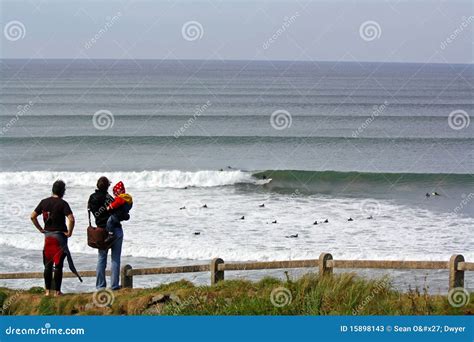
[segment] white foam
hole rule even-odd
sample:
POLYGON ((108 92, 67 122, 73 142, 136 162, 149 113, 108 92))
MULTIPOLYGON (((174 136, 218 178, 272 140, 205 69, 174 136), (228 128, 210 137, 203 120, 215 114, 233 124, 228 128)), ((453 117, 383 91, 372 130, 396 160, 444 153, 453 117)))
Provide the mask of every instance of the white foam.
MULTIPOLYGON (((448 260, 453 253, 462 253, 468 261, 474 259, 472 229, 474 219, 413 207, 402 206, 387 200, 376 201, 377 205, 373 220, 367 220, 366 199, 338 198, 318 195, 308 196, 296 196, 257 191, 239 191, 232 187, 191 188, 185 191, 169 188, 150 190, 145 187, 129 190, 134 198, 134 206, 131 212, 131 220, 124 223, 125 237, 123 255, 177 259, 208 260, 217 256, 230 261, 263 260, 279 260, 317 258, 321 252, 332 252, 335 258, 398 260, 448 260), (289 239, 284 236, 299 233, 298 239, 289 239), (328 225, 320 222, 326 218, 330 219, 328 225), (312 225, 314 220, 320 221, 319 225, 312 225), (354 221, 348 222, 347 217, 352 217, 354 221), (265 202, 264 209, 258 206, 265 202), (198 230, 201 235, 193 235, 198 230), (201 208, 206 203, 208 208, 201 208)), ((28 192, 18 191, 18 187, 1 185, 0 190, 7 199, 0 213, 0 244, 27 250, 40 250, 42 246, 42 237, 30 223, 29 214, 42 197, 46 197, 49 190, 49 185, 31 185, 28 192)), ((87 214, 85 209, 88 196, 94 189, 93 183, 69 189, 65 198, 70 204, 76 217, 76 230, 69 242, 71 251, 91 254, 91 265, 95 262, 96 250, 88 248, 86 238, 87 214)))
POLYGON ((214 171, 210 170, 194 171, 165 170, 161 171, 121 172, 60 172, 38 171, 12 172, 0 172, 0 185, 22 185, 27 184, 46 185, 50 186, 55 180, 60 179, 64 180, 69 186, 93 186, 99 177, 105 175, 114 183, 120 180, 124 182, 128 187, 135 188, 173 188, 196 187, 209 187, 231 185, 241 183, 262 184, 262 182, 252 177, 251 173, 238 170, 214 171))

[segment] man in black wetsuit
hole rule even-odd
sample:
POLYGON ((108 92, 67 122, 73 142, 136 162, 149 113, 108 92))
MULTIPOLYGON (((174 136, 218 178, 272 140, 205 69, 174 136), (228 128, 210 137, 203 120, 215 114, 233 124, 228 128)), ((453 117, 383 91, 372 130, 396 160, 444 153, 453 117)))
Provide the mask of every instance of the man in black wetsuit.
POLYGON ((63 267, 64 259, 67 259, 71 271, 76 274, 81 282, 82 281, 75 268, 69 251, 67 245, 67 240, 72 235, 75 223, 74 215, 68 203, 63 198, 66 189, 65 182, 58 180, 52 185, 52 196, 44 199, 39 203, 31 215, 32 224, 45 236, 43 253, 45 293, 48 297, 51 290, 55 290, 55 295, 61 295, 61 288, 63 273, 63 267), (44 228, 39 223, 38 218, 41 214, 43 216, 44 228), (66 226, 66 217, 68 222, 66 226))

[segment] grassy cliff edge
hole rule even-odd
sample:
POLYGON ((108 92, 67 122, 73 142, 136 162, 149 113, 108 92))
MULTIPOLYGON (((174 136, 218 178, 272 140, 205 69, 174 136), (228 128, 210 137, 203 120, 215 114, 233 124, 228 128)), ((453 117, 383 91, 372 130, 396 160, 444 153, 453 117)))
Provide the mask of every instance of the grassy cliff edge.
POLYGON ((185 280, 147 289, 124 289, 114 292, 107 290, 91 293, 66 294, 60 297, 45 297, 42 288, 34 288, 27 290, 0 289, 0 303, 3 315, 466 315, 474 313, 474 296, 467 296, 466 303, 452 305, 446 295, 429 295, 426 289, 420 290, 416 289, 405 292, 400 292, 393 289, 388 278, 369 280, 362 279, 353 274, 345 274, 321 277, 313 274, 309 274, 299 279, 282 281, 272 278, 266 278, 258 282, 253 282, 242 280, 225 280, 214 286, 196 286, 185 280))

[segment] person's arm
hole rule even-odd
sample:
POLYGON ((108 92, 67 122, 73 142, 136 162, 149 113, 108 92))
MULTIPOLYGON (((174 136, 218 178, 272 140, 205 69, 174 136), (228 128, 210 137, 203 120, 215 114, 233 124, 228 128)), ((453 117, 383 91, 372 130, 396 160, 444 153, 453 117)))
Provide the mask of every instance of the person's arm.
POLYGON ((64 233, 68 238, 71 237, 74 229, 75 223, 75 219, 72 211, 68 203, 66 202, 64 202, 64 209, 63 214, 67 219, 67 232, 64 233))
POLYGON ((45 231, 41 226, 39 222, 37 216, 38 218, 38 213, 35 211, 33 211, 30 218, 33 224, 40 233, 44 233, 45 231))
POLYGON ((112 203, 107 207, 107 210, 111 210, 116 209, 126 203, 124 199, 120 197, 116 197, 112 203))
POLYGON ((73 214, 71 212, 71 214, 67 216, 67 221, 68 231, 64 234, 68 237, 71 237, 74 229, 75 223, 75 219, 73 214))

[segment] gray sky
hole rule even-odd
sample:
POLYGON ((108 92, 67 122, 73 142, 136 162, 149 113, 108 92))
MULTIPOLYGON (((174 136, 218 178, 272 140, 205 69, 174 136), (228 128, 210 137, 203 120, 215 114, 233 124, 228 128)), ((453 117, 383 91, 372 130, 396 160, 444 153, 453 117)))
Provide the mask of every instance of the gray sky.
POLYGON ((87 1, 10 0, 1 2, 1 58, 65 58, 210 59, 309 60, 472 63, 474 15, 472 1, 468 0, 356 1, 338 0, 334 1, 274 1, 87 1), (183 25, 190 21, 196 21, 198 37, 192 36, 192 24, 188 35, 182 33, 183 25), (18 39, 11 31, 5 32, 15 24, 19 27, 22 38, 18 39), (367 31, 361 30, 361 25, 369 20, 367 31), (18 21, 23 27, 11 21, 18 21))

